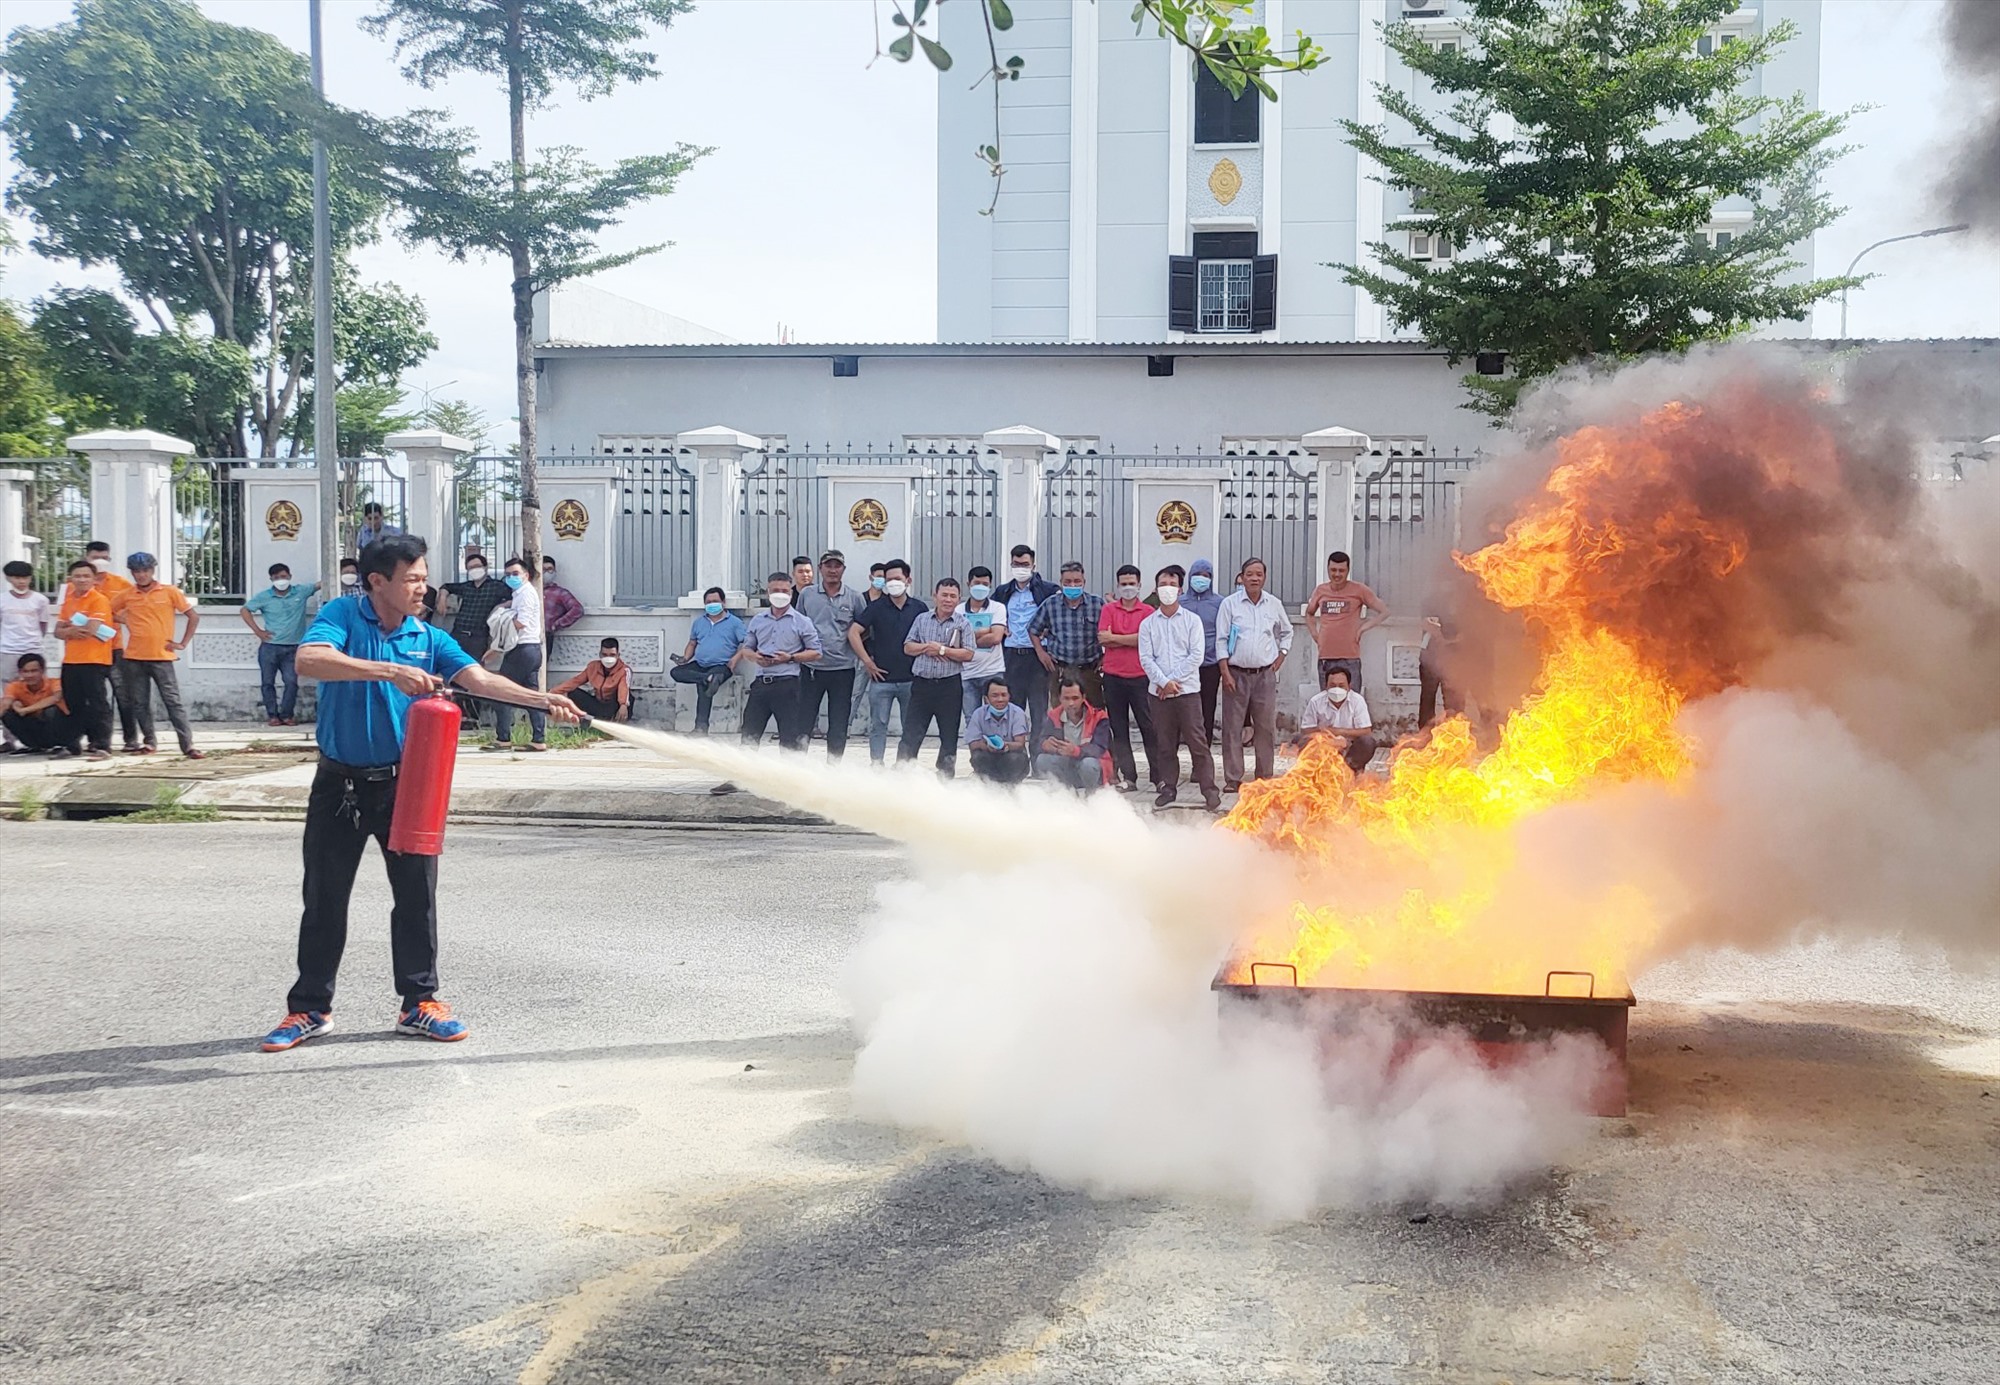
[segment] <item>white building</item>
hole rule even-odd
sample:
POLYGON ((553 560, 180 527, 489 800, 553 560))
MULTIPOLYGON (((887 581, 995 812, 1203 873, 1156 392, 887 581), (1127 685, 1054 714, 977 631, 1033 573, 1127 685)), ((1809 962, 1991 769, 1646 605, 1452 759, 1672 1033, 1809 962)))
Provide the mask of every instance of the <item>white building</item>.
MULTIPOLYGON (((1323 68, 1278 79, 1279 101, 1232 100, 1183 49, 1150 31, 1136 33, 1125 8, 1105 0, 1016 0, 1001 56, 1022 56, 1024 76, 1003 86, 1000 120, 1005 177, 993 211, 992 177, 973 151, 993 141, 991 90, 969 87, 961 68, 940 76, 938 339, 945 342, 1170 342, 1214 334, 1261 334, 1280 341, 1374 340, 1401 335, 1376 303, 1343 282, 1333 263, 1358 263, 1406 209, 1376 181, 1348 143, 1341 120, 1379 123, 1378 80, 1423 98, 1418 80, 1381 39, 1382 23, 1407 19, 1437 44, 1460 42, 1461 0, 1257 0, 1256 14, 1278 43, 1301 29, 1327 51, 1323 68)), ((1799 35, 1753 79, 1756 92, 1818 101, 1819 0, 1758 0, 1734 13, 1702 42, 1725 42, 1791 20, 1799 35)), ((940 9, 944 43, 954 53, 985 52, 986 36, 975 4, 940 9)), ((1723 209, 1708 234, 1726 236, 1747 221, 1747 208, 1723 209)), ((1806 335, 1806 324, 1783 324, 1778 334, 1806 335)))

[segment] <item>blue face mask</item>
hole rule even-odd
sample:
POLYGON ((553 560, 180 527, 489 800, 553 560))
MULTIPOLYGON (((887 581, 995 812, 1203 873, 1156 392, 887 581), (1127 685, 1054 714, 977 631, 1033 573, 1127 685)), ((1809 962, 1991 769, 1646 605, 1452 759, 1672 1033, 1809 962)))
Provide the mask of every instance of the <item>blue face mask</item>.
POLYGON ((1210 580, 1207 576, 1195 575, 1190 578, 1190 588, 1197 593, 1202 593, 1208 591, 1210 587, 1210 580))
POLYGON ((877 590, 882 590, 886 585, 886 577, 878 575, 871 577, 870 584, 871 588, 877 590))
POLYGON ((1084 594, 1084 587, 1066 585, 1061 588, 1062 593, 1066 599, 1074 601, 1081 598, 1084 594))
POLYGON ((971 599, 983 601, 988 599, 992 593, 992 586, 978 582, 970 587, 971 599))
POLYGON ((703 609, 708 616, 717 616, 723 613, 724 608, 723 603, 711 601, 705 604, 703 609))
POLYGON ((505 579, 505 584, 511 589, 517 590, 523 586, 524 578, 517 574, 508 574, 505 579))

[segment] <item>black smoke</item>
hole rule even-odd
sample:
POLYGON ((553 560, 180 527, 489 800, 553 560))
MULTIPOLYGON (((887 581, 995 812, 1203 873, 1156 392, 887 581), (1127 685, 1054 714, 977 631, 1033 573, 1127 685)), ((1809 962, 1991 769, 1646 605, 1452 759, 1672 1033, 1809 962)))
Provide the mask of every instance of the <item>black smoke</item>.
POLYGON ((1943 216, 1952 223, 1970 223, 1976 232, 1991 237, 2000 236, 2000 0, 1950 0, 1944 15, 1942 35, 1947 65, 1955 78, 1949 93, 1960 114, 1957 131, 1951 138, 1948 168, 1938 192, 1943 216))

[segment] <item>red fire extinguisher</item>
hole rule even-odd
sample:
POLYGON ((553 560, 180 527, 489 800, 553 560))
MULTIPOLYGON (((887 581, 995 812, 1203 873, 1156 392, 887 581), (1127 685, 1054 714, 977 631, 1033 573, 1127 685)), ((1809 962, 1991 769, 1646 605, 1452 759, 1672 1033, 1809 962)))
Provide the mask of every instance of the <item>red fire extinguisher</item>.
POLYGON ((439 694, 417 699, 408 708, 403 755, 388 842, 391 852, 437 856, 441 854, 462 714, 448 695, 439 694))

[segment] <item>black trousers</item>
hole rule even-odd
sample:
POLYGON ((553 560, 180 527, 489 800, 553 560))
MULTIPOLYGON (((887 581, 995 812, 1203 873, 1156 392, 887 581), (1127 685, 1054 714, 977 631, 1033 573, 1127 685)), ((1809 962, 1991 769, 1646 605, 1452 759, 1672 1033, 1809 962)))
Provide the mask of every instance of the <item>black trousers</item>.
POLYGON ((1158 789, 1166 785, 1157 750, 1151 700, 1146 678, 1104 674, 1102 678, 1104 704, 1111 736, 1111 756, 1120 779, 1125 782, 1137 782, 1137 772, 1130 740, 1130 726, 1135 721, 1139 730, 1147 763, 1148 780, 1158 789))
POLYGON ((992 751, 988 749, 973 749, 969 751, 970 764, 976 777, 1002 783, 1018 783, 1027 777, 1030 766, 1027 750, 992 751))
POLYGON ((53 706, 36 713, 26 714, 14 709, 0 715, 0 721, 27 749, 44 751, 65 747, 71 738, 70 718, 58 708, 53 706))
POLYGON ((303 840, 303 906, 298 945, 298 978, 287 998, 287 1011, 331 1011, 337 974, 347 939, 349 907, 355 876, 370 837, 381 848, 392 893, 390 924, 394 985, 406 1009, 436 993, 437 912, 436 899, 437 857, 390 852, 386 843, 397 791, 397 779, 367 780, 356 771, 322 760, 310 791, 303 840))
POLYGON ((934 722, 938 731, 939 749, 936 764, 940 774, 946 778, 954 777, 963 702, 962 677, 955 675, 945 678, 913 678, 908 714, 898 749, 898 762, 915 759, 929 726, 934 722))
POLYGON ((1009 689, 1011 703, 1022 708, 1033 721, 1050 704, 1048 674, 1034 648, 1003 647, 1004 679, 1009 689))
POLYGON ((804 700, 802 711, 803 736, 808 740, 823 703, 827 709, 826 741, 829 758, 839 759, 844 753, 852 716, 854 682, 857 670, 853 668, 826 670, 808 666, 802 669, 804 700))
POLYGON ((1217 704, 1220 685, 1220 670, 1219 661, 1201 665, 1199 676, 1200 688, 1199 695, 1207 740, 1212 747, 1216 742, 1217 718, 1217 704))
POLYGON ((1436 666, 1427 660, 1420 660, 1420 689, 1418 723, 1420 727, 1429 726, 1438 717, 1440 701, 1446 713, 1463 713, 1465 700, 1459 690, 1446 683, 1436 666))
POLYGON ((113 721, 113 705, 111 695, 111 665, 75 663, 66 659, 61 670, 63 701, 70 708, 69 749, 80 752, 86 736, 91 750, 109 751, 113 721))
POLYGON ((618 703, 604 701, 588 690, 580 689, 568 695, 573 703, 586 715, 595 720, 616 720, 619 709, 618 703))
POLYGON ((744 742, 753 744, 760 740, 767 725, 775 720, 777 738, 782 748, 789 750, 802 749, 802 734, 804 695, 802 679, 795 677, 758 677, 751 682, 744 707, 740 735, 744 742))

